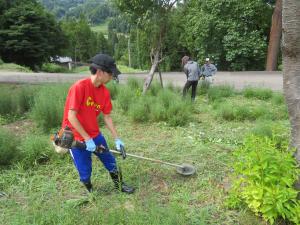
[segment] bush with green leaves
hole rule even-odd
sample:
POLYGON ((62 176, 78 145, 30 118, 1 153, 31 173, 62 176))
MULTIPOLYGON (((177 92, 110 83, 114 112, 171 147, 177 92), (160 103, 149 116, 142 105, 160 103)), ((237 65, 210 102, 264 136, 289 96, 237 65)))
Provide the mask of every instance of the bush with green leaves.
POLYGON ((50 73, 66 73, 70 72, 68 68, 66 67, 61 66, 53 63, 44 63, 41 68, 42 71, 50 73))
POLYGON ((22 157, 20 161, 24 168, 30 168, 34 166, 48 162, 52 156, 53 158, 55 154, 56 154, 50 141, 49 136, 43 135, 43 136, 32 134, 31 134, 24 139, 20 142, 19 147, 22 157))
POLYGON ((65 84, 61 85, 44 85, 34 99, 34 106, 32 109, 32 117, 36 124, 40 127, 45 131, 48 131, 53 128, 59 127, 61 124, 65 102, 69 86, 69 85, 65 84))
POLYGON ((249 135, 245 140, 243 145, 234 152, 234 157, 233 166, 234 172, 232 175, 233 182, 229 197, 227 202, 229 207, 240 207, 245 203, 256 215, 261 215, 264 219, 272 224, 279 218, 283 218, 296 224, 300 224, 300 201, 296 199, 299 191, 295 190, 293 186, 298 177, 300 171, 293 156, 292 152, 288 147, 288 143, 282 143, 278 148, 278 136, 273 134, 271 138, 259 136, 249 135))
POLYGON ((273 95, 273 91, 269 89, 264 88, 260 88, 248 87, 244 89, 243 92, 244 97, 249 98, 256 98, 262 100, 266 100, 271 99, 273 95))
POLYGON ((12 164, 19 156, 19 152, 17 148, 19 142, 17 139, 17 137, 7 130, 0 128, 0 166, 7 166, 12 164))

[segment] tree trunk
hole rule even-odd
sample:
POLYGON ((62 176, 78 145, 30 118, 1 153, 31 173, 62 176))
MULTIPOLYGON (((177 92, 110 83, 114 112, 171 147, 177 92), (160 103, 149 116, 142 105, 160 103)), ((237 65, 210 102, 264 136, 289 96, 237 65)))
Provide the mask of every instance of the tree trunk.
POLYGON ((281 36, 282 30, 282 0, 277 0, 276 3, 272 18, 272 22, 270 34, 270 35, 267 58, 266 69, 268 71, 273 71, 277 69, 277 62, 280 45, 281 36))
POLYGON ((162 75, 159 65, 158 64, 157 68, 159 75, 161 87, 163 88, 163 84, 162 75))
POLYGON ((131 43, 130 34, 129 32, 128 45, 128 61, 129 65, 127 66, 131 67, 132 66, 131 63, 131 43))
POLYGON ((154 74, 158 65, 160 61, 159 56, 160 50, 158 49, 157 48, 153 54, 153 56, 152 65, 149 73, 145 80, 143 89, 143 93, 144 95, 149 88, 153 79, 154 74))
MULTIPOLYGON (((291 146, 296 148, 295 157, 299 164, 300 162, 300 0, 283 0, 283 8, 282 12, 283 24, 283 40, 282 44, 283 62, 283 84, 285 99, 287 104, 289 116, 291 127, 291 146)), ((300 175, 296 187, 300 191, 300 175)))

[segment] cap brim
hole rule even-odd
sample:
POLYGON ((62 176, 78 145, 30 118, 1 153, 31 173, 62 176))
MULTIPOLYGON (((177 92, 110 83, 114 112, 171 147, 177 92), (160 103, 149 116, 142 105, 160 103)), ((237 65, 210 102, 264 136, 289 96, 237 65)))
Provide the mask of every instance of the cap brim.
POLYGON ((112 74, 114 77, 118 77, 119 74, 121 74, 120 70, 116 67, 115 67, 111 69, 112 73, 112 74))

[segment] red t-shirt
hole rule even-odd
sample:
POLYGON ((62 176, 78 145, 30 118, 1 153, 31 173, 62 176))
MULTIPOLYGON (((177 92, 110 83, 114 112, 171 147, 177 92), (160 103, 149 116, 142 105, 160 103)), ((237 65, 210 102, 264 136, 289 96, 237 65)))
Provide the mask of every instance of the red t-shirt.
POLYGON ((110 114, 112 107, 110 95, 109 90, 103 85, 98 86, 100 87, 95 87, 92 83, 90 78, 86 78, 78 81, 73 85, 71 87, 69 90, 65 105, 63 122, 62 123, 62 127, 68 126, 72 129, 74 136, 75 140, 83 141, 84 140, 80 134, 74 129, 68 119, 68 111, 71 109, 77 112, 76 116, 79 121, 89 136, 93 138, 97 136, 100 132, 98 124, 97 117, 101 112, 104 114, 110 114))

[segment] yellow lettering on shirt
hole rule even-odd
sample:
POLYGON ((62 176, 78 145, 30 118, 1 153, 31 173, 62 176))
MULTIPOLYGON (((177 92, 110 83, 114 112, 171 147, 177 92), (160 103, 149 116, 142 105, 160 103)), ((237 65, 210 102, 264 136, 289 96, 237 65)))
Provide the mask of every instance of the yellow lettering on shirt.
POLYGON ((101 109, 101 105, 96 103, 92 98, 92 97, 89 96, 87 99, 86 104, 86 106, 94 107, 96 110, 100 110, 101 109))

